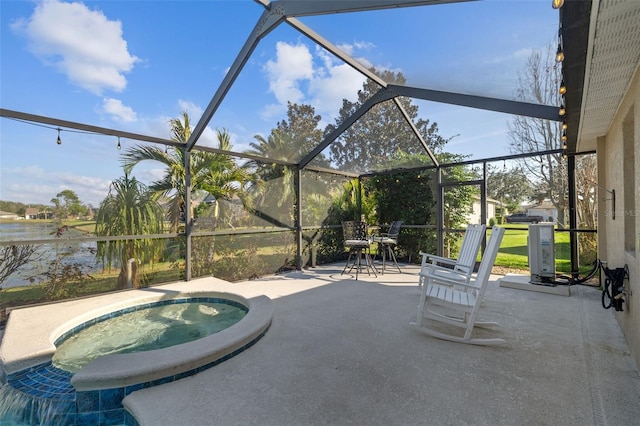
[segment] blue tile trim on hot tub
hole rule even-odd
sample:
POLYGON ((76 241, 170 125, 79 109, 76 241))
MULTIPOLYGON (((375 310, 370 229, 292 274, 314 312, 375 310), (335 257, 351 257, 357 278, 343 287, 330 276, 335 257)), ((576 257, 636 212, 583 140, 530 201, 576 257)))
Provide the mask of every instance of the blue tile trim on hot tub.
MULTIPOLYGON (((188 371, 171 376, 156 380, 125 387, 108 389, 97 391, 77 391, 78 401, 94 399, 92 407, 98 406, 107 410, 90 411, 84 412, 78 403, 78 413, 89 416, 96 412, 103 416, 109 416, 120 419, 120 411, 127 412, 122 405, 122 400, 126 396, 135 391, 171 382, 202 372, 223 362, 242 352, 252 346, 265 335, 269 328, 268 326, 262 333, 245 345, 226 355, 212 362, 188 371), (112 399, 113 395, 122 395, 116 405, 112 399), (108 397, 108 402, 104 400, 108 397), (102 414, 108 411, 108 414, 102 414)), ((99 423, 102 424, 111 424, 109 423, 99 423)))
MULTIPOLYGON (((259 335, 243 346, 220 358, 202 366, 171 376, 156 380, 118 388, 89 391, 75 391, 69 380, 74 374, 57 368, 49 362, 8 375, 8 383, 14 388, 35 398, 33 404, 42 404, 56 401, 59 406, 54 418, 56 425, 70 425, 74 426, 89 425, 116 425, 139 426, 133 416, 125 410, 122 404, 124 397, 135 391, 161 384, 168 383, 202 372, 223 362, 251 347, 267 333, 269 326, 259 335)), ((158 302, 138 305, 98 317, 73 328, 58 338, 54 344, 58 345, 75 333, 98 322, 126 313, 154 306, 184 303, 224 303, 248 312, 248 308, 240 303, 226 299, 207 297, 194 297, 165 300, 158 302)))

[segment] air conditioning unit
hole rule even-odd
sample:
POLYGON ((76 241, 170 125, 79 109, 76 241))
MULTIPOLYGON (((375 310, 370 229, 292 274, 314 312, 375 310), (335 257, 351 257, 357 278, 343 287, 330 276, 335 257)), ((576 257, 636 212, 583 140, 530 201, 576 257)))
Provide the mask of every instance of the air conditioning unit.
POLYGON ((540 224, 529 224, 528 249, 528 257, 531 276, 531 283, 535 284, 554 285, 556 273, 555 268, 555 251, 554 228, 553 223, 544 223, 540 224))

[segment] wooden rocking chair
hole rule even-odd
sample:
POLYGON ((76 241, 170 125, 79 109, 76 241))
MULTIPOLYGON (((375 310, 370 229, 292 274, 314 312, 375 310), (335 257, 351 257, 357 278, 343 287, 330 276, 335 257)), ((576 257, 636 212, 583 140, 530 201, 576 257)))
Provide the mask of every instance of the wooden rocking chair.
POLYGON ((438 338, 456 342, 481 345, 489 345, 505 343, 504 339, 496 338, 471 338, 474 326, 481 326, 496 325, 496 323, 476 321, 481 303, 489 281, 489 277, 496 258, 501 241, 504 234, 504 228, 493 227, 477 275, 468 280, 465 275, 452 273, 445 276, 427 271, 424 275, 425 279, 422 289, 416 323, 411 323, 419 330, 428 335, 438 338), (427 325, 429 320, 464 328, 464 336, 458 336, 439 331, 427 325))
POLYGON ((421 288, 426 280, 426 275, 429 269, 433 271, 437 270, 444 274, 446 274, 452 271, 457 272, 456 276, 462 273, 466 278, 467 283, 473 273, 479 248, 485 234, 486 226, 483 224, 469 224, 466 229, 463 239, 459 255, 457 259, 443 257, 421 252, 422 257, 421 268, 419 275, 418 287, 421 288))

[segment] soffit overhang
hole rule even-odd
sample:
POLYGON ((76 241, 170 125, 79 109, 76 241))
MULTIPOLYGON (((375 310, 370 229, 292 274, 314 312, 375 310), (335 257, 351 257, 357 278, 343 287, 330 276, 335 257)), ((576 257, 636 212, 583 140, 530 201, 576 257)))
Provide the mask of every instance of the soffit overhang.
POLYGON ((595 151, 597 138, 606 135, 640 63, 640 2, 633 0, 595 0, 591 1, 567 0, 561 11, 561 28, 565 57, 563 65, 563 73, 568 90, 565 99, 567 110, 567 131, 569 152, 595 151))

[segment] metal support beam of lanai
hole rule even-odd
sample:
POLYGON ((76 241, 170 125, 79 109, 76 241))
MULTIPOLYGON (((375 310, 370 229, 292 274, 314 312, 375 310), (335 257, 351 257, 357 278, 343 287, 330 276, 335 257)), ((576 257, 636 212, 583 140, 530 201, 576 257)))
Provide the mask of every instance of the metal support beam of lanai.
POLYGON ((303 1, 295 0, 280 0, 269 2, 265 0, 255 0, 257 3, 262 4, 266 8, 285 8, 287 16, 293 17, 325 15, 341 13, 371 11, 409 7, 434 5, 452 3, 468 2, 478 0, 369 0, 307 0, 303 1))
POLYGON ((126 139, 162 144, 177 147, 184 146, 183 144, 167 139, 102 127, 49 117, 0 108, 0 117, 4 117, 26 122, 39 123, 54 126, 58 128, 73 129, 78 131, 100 135, 120 137, 126 139))
POLYGON ((296 252, 296 270, 302 270, 302 252, 303 238, 302 231, 303 233, 302 212, 303 207, 302 194, 302 170, 298 168, 296 170, 295 193, 297 207, 296 212, 295 226, 297 251, 296 252))
POLYGON ((192 150, 195 144, 200 137, 222 101, 260 40, 276 27, 284 20, 284 16, 276 11, 266 10, 261 16, 254 28, 223 80, 188 139, 186 149, 188 151, 192 150))
POLYGON ((388 84, 388 89, 396 91, 399 96, 423 99, 423 100, 456 105, 504 113, 514 115, 518 115, 555 121, 563 121, 559 113, 558 107, 507 100, 471 95, 418 88, 394 85, 388 84))
POLYGON ((370 109, 376 104, 391 99, 394 93, 387 91, 384 87, 375 94, 360 106, 354 113, 338 126, 335 130, 325 137, 326 138, 299 162, 299 167, 303 168, 327 147, 332 142, 370 109))

